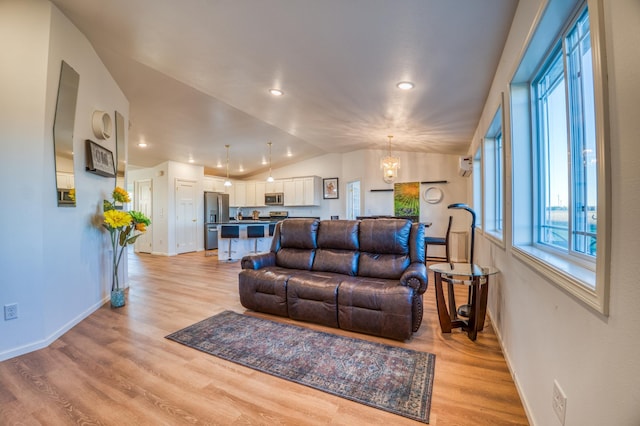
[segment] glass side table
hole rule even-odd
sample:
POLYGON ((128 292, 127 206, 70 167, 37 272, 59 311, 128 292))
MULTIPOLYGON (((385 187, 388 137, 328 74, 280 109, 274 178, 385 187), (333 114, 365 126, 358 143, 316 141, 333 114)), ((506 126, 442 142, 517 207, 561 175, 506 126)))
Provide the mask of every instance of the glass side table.
POLYGON ((436 300, 441 331, 445 333, 450 333, 452 328, 460 327, 467 331, 468 337, 472 340, 476 340, 478 331, 483 329, 485 320, 489 280, 490 276, 499 273, 498 268, 480 266, 475 264, 461 263, 440 263, 428 266, 434 273, 435 282, 436 300), (456 307, 453 285, 464 285, 469 287, 469 297, 466 304, 456 307), (448 283, 448 307, 445 301, 443 286, 443 282, 448 283))

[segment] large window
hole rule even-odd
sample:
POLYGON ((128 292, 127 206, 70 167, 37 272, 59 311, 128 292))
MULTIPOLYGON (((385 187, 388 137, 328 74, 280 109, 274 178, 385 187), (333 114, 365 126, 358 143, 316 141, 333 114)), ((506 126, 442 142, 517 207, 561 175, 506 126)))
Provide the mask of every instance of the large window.
POLYGON ((539 173, 538 183, 539 223, 537 239, 539 243, 552 247, 570 255, 587 255, 595 261, 597 235, 597 168, 595 140, 594 93, 588 13, 586 8, 577 21, 573 24, 538 75, 532 86, 535 99, 535 119, 537 130, 537 161, 539 173))
POLYGON ((483 144, 484 150, 484 229, 489 235, 501 242, 503 238, 503 190, 504 186, 503 177, 503 169, 504 165, 502 119, 502 108, 499 108, 494 117, 485 136, 483 144))
POLYGON ((602 3, 598 0, 550 0, 538 23, 510 86, 511 145, 513 226, 512 233, 514 254, 556 284, 600 312, 607 313, 608 305, 610 206, 607 202, 609 184, 606 93, 603 32, 601 25, 602 3))

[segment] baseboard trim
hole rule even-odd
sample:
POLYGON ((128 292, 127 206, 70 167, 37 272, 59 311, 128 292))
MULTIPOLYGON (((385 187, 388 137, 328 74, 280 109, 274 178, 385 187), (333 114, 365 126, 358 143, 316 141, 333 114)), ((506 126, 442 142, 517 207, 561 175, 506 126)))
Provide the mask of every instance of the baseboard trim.
POLYGON ((488 309, 487 312, 490 318, 492 326, 497 337, 504 357, 509 371, 523 405, 524 410, 530 425, 532 426, 536 426, 531 410, 525 395, 519 384, 518 380, 517 375, 512 367, 512 365, 509 354, 505 347, 500 330, 496 327, 496 323, 492 314, 492 311, 488 309))
POLYGON ((44 339, 37 341, 0 353, 0 362, 41 349, 48 347, 52 343, 80 322, 85 319, 102 306, 102 305, 110 300, 110 295, 108 295, 103 299, 96 303, 55 331, 50 335, 44 339))

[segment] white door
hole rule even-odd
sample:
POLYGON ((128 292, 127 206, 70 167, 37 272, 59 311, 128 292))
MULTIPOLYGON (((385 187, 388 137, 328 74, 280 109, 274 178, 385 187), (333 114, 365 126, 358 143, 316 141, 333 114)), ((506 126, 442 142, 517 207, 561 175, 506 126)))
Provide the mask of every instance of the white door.
POLYGON ((176 184, 176 251, 178 254, 196 251, 197 247, 197 224, 196 201, 196 182, 177 179, 176 184))
POLYGON ((361 208, 360 185, 360 181, 347 182, 347 218, 352 220, 361 215, 361 208))
POLYGON ((139 211, 151 219, 151 225, 147 229, 135 242, 135 251, 138 252, 150 253, 154 250, 152 244, 153 238, 152 195, 152 180, 148 179, 149 180, 134 181, 134 192, 135 210, 139 211))

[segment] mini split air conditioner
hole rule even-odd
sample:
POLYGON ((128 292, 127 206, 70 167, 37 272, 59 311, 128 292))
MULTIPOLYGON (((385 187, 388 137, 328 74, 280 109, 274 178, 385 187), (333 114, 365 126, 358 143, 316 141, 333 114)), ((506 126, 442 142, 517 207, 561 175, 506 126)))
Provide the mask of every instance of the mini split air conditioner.
POLYGON ((459 159, 459 175, 464 176, 462 177, 467 177, 471 175, 473 168, 473 158, 470 156, 461 156, 459 159))

